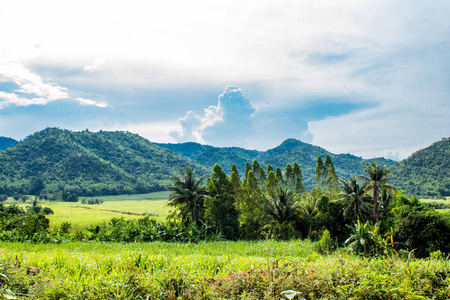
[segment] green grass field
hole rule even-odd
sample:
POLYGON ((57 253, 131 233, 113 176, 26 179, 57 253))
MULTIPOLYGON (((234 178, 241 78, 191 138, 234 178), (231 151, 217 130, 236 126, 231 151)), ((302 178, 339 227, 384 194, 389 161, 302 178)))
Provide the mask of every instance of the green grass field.
POLYGON ((171 192, 167 191, 159 191, 161 192, 156 192, 144 194, 140 194, 118 195, 106 196, 84 197, 80 197, 80 201, 82 199, 102 199, 105 201, 120 201, 131 200, 135 201, 144 200, 155 200, 168 199, 171 192))
POLYGON ((447 196, 446 200, 440 199, 429 199, 423 198, 425 199, 420 199, 421 202, 424 203, 436 202, 437 203, 450 203, 450 198, 448 197, 447 196))
MULTIPOLYGON (((142 217, 146 213, 158 220, 164 220, 169 213, 171 208, 167 206, 168 192, 155 192, 155 193, 131 195, 108 196, 94 197, 81 197, 79 202, 73 203, 69 202, 51 201, 40 201, 39 204, 45 207, 50 207, 55 213, 47 216, 50 220, 50 226, 54 229, 58 228, 62 222, 70 222, 72 226, 71 232, 81 231, 85 232, 87 227, 100 225, 107 223, 113 218, 133 219, 142 217), (101 204, 92 204, 94 205, 81 204, 81 199, 101 199, 105 201, 101 204)), ((17 204, 22 207, 30 206, 34 198, 29 200, 25 203, 17 202, 10 198, 6 203, 9 204, 17 204)))
POLYGON ((126 244, 94 242, 86 243, 44 244, 10 243, 0 242, 0 274, 4 275, 0 295, 9 295, 9 299, 217 299, 284 299, 280 293, 287 290, 294 290, 300 293, 295 299, 346 299, 446 299, 450 298, 449 261, 441 258, 426 260, 391 258, 375 258, 369 259, 352 255, 342 251, 329 255, 320 255, 314 251, 314 244, 307 240, 278 241, 266 240, 254 242, 238 242, 166 243, 159 242, 126 244), (39 276, 27 275, 30 266, 39 268, 39 276), (14 288, 15 296, 10 293, 6 287, 14 288))
POLYGON ((113 218, 122 218, 127 219, 140 218, 145 214, 149 214, 156 219, 163 221, 169 212, 170 208, 166 206, 167 200, 125 200, 123 201, 107 201, 102 204, 86 205, 82 205, 79 201, 78 203, 60 202, 43 202, 42 205, 50 207, 54 211, 54 215, 48 215, 51 227, 55 228, 59 227, 62 222, 70 222, 72 225, 72 231, 83 231, 88 227, 92 225, 94 226, 109 222, 113 218))

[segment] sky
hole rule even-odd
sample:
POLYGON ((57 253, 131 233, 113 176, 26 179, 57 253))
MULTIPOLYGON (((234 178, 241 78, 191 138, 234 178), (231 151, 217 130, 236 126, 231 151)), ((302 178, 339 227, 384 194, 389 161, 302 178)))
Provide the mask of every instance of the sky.
POLYGON ((218 146, 234 146, 263 150, 274 148, 287 138, 293 138, 322 147, 334 153, 349 153, 366 158, 385 157, 397 160, 406 158, 412 153, 450 135, 450 1, 391 0, 341 1, 328 0, 270 1, 200 0, 182 1, 163 1, 7 0, 0 3, 0 135, 20 139, 50 126, 73 130, 118 130, 136 133, 154 142, 182 142, 191 141, 218 146))

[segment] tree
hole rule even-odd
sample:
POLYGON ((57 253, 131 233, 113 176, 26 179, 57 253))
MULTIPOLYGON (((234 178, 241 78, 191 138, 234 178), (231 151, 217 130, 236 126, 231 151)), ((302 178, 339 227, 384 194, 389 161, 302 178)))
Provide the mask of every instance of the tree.
POLYGON ((380 219, 384 219, 382 218, 387 214, 392 203, 395 198, 394 192, 391 188, 382 187, 380 191, 380 203, 379 207, 380 213, 380 219))
POLYGON ((297 203, 295 200, 296 194, 291 190, 287 188, 278 188, 277 192, 275 197, 270 196, 266 198, 266 202, 265 211, 270 217, 273 221, 272 229, 272 233, 277 237, 286 238, 290 238, 294 232, 294 228, 293 223, 297 215, 296 205, 297 203))
POLYGON ((280 186, 276 177, 272 170, 268 173, 266 185, 266 190, 269 196, 272 197, 276 197, 276 195, 277 191, 280 186))
POLYGON ((294 177, 293 170, 291 164, 288 163, 286 166, 285 171, 285 181, 287 186, 291 188, 293 188, 294 184, 294 177))
POLYGON ((367 176, 361 176, 362 180, 363 178, 366 185, 365 191, 372 192, 374 208, 373 209, 373 213, 376 223, 378 223, 380 219, 379 200, 380 202, 379 196, 379 192, 381 188, 388 189, 392 189, 394 188, 388 184, 389 180, 387 176, 389 174, 389 170, 383 166, 378 165, 376 161, 365 165, 365 172, 367 176))
POLYGON ((324 171, 326 178, 326 186, 330 191, 334 191, 338 190, 338 177, 336 174, 334 166, 329 155, 330 154, 326 154, 324 164, 324 171))
POLYGON ((248 178, 248 174, 251 169, 252 171, 252 166, 247 160, 245 167, 244 175, 244 179, 243 184, 245 185, 247 182, 248 178))
POLYGON ((276 167, 276 169, 275 174, 279 184, 284 186, 285 182, 283 178, 282 172, 280 167, 276 167))
POLYGON ((189 167, 185 167, 185 171, 179 169, 179 175, 172 177, 173 181, 173 185, 168 187, 167 189, 172 192, 168 201, 168 205, 177 207, 180 210, 179 215, 182 219, 182 223, 186 224, 190 222, 197 223, 199 215, 203 215, 204 204, 203 206, 204 201, 207 197, 207 190, 201 186, 204 179, 205 175, 198 180, 195 179, 195 170, 193 170, 189 167))
POLYGON ((295 189, 296 191, 299 195, 305 192, 305 186, 303 182, 303 177, 302 172, 298 163, 294 163, 293 166, 293 172, 295 185, 295 189))
POLYGON ((238 212, 233 195, 233 188, 227 176, 221 167, 216 163, 212 170, 213 172, 208 180, 207 185, 210 195, 209 199, 207 201, 205 216, 208 223, 213 225, 228 239, 237 239, 239 229, 238 212))
POLYGON ((238 170, 236 166, 237 165, 232 164, 232 166, 230 176, 230 181, 232 188, 233 194, 239 207, 238 202, 242 195, 242 184, 241 179, 240 179, 238 170))
POLYGON ((312 192, 308 197, 302 199, 298 207, 301 218, 304 222, 307 229, 307 237, 311 238, 314 236, 318 237, 318 231, 320 230, 320 226, 324 224, 324 214, 328 209, 328 204, 329 200, 326 196, 322 195, 315 195, 314 196, 312 192))
POLYGON ((67 197, 65 201, 68 202, 78 202, 79 200, 78 195, 74 193, 71 194, 67 197))
POLYGON ((253 172, 257 179, 258 179, 258 183, 261 187, 262 186, 265 184, 266 180, 266 176, 264 170, 257 161, 258 160, 254 160, 252 166, 253 172))
POLYGON ((324 188, 326 181, 326 171, 321 156, 318 156, 315 171, 315 176, 316 184, 317 188, 321 190, 324 188))
POLYGON ((370 208, 365 202, 371 199, 365 195, 366 186, 364 183, 361 187, 359 184, 356 177, 353 177, 348 180, 344 179, 341 179, 341 186, 342 190, 339 194, 341 198, 336 202, 341 205, 341 211, 345 219, 349 219, 355 222, 358 220, 365 221, 370 217, 370 208))
POLYGON ((35 179, 31 181, 30 186, 28 192, 28 194, 33 195, 39 196, 39 195, 44 188, 45 190, 45 185, 44 180, 40 177, 36 177, 35 179))
POLYGON ((268 164, 267 167, 267 173, 266 171, 267 175, 268 175, 270 171, 274 172, 274 170, 271 164, 268 164))
POLYGON ((293 220, 297 212, 295 208, 296 203, 295 198, 296 194, 291 190, 287 188, 278 188, 275 198, 270 196, 266 199, 267 201, 266 211, 270 217, 280 224, 284 223, 284 222, 293 220))
POLYGON ((258 180, 251 169, 248 173, 248 179, 243 188, 243 197, 240 203, 240 220, 242 232, 242 235, 247 238, 256 238, 260 237, 260 231, 263 225, 267 223, 267 217, 264 211, 264 199, 263 194, 258 184, 258 180))

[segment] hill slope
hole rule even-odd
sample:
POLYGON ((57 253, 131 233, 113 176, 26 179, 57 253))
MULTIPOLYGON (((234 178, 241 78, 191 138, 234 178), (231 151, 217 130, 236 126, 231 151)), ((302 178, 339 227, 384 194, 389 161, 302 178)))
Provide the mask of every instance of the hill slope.
POLYGON ((0 152, 0 183, 0 193, 39 193, 44 187, 50 192, 56 193, 63 188, 67 191, 76 193, 80 195, 97 195, 135 193, 142 193, 164 189, 171 182, 170 178, 181 168, 192 166, 202 173, 206 172, 205 168, 197 165, 166 149, 161 148, 153 144, 144 138, 134 134, 123 132, 103 132, 93 133, 88 131, 74 132, 53 128, 48 128, 30 136, 15 146, 0 152))
POLYGON ((409 193, 424 196, 450 196, 450 138, 443 138, 442 140, 434 143, 428 147, 414 153, 408 158, 394 165, 391 169, 391 181, 395 187, 406 191, 409 193))
POLYGON ((3 150, 15 145, 16 144, 19 142, 11 138, 1 136, 0 139, 0 150, 3 150))

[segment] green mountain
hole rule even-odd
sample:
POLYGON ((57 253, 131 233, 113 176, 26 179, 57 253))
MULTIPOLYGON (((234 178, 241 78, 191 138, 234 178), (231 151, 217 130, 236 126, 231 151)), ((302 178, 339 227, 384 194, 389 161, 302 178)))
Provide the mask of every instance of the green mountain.
POLYGON ((11 138, 1 136, 0 139, 0 150, 3 150, 15 145, 16 144, 19 142, 11 138))
POLYGON ((234 164, 243 172, 247 161, 251 162, 263 152, 256 150, 249 150, 237 147, 222 147, 224 148, 210 146, 192 142, 188 142, 186 143, 173 144, 155 143, 155 144, 160 147, 169 149, 192 161, 193 162, 204 166, 210 171, 216 162, 222 167, 225 172, 230 173, 232 164, 234 164))
MULTIPOLYGON (((170 149, 191 160, 196 163, 204 165, 210 170, 216 162, 228 173, 230 172, 232 163, 236 165, 242 176, 245 169, 245 165, 247 161, 251 163, 256 160, 264 167, 270 164, 275 168, 280 167, 283 171, 287 164, 299 163, 302 170, 306 188, 310 189, 315 186, 315 169, 317 161, 317 156, 324 158, 328 153, 335 167, 338 176, 346 178, 364 173, 364 165, 370 161, 350 154, 334 154, 320 147, 305 143, 295 139, 288 139, 278 146, 272 149, 266 151, 248 150, 242 148, 232 147, 221 148, 203 145, 195 143, 169 144, 157 144, 158 146, 170 149)), ((391 160, 383 158, 375 158, 379 164, 391 167, 395 162, 391 160)))
POLYGON ((133 193, 142 193, 165 189, 171 182, 171 177, 176 174, 178 169, 190 166, 196 169, 200 174, 204 174, 208 171, 202 166, 197 165, 171 151, 159 147, 138 135, 125 132, 110 132, 102 131, 95 133, 87 131, 75 132, 53 128, 47 128, 28 137, 12 147, 0 152, 0 193, 25 193, 38 194, 43 189, 50 193, 56 193, 63 189, 67 192, 82 195, 99 195, 133 193))
POLYGON ((434 143, 428 147, 420 150, 414 153, 409 157, 394 165, 391 169, 391 183, 399 189, 405 190, 409 194, 414 194, 422 196, 438 197, 445 196, 450 196, 450 138, 444 138, 439 141, 434 143))

